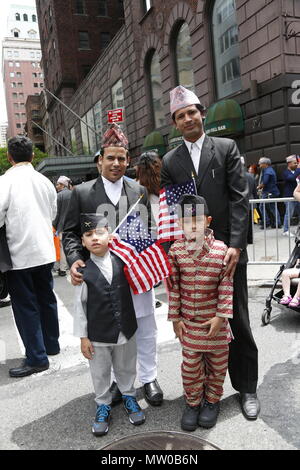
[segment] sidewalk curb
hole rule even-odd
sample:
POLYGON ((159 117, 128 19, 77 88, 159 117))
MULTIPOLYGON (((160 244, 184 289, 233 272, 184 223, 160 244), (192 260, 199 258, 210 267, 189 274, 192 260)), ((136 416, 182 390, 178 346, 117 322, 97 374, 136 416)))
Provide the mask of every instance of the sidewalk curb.
MULTIPOLYGON (((266 280, 261 279, 257 280, 248 280, 248 286, 249 288, 254 287, 267 288, 271 288, 274 284, 275 280, 269 280, 271 279, 266 280)), ((281 281, 278 281, 277 286, 279 288, 281 288, 281 281)))

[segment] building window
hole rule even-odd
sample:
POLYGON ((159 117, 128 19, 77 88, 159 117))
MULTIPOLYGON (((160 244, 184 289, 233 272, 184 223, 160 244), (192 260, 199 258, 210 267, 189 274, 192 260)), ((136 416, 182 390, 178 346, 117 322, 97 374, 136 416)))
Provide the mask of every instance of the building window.
POLYGON ((37 22, 37 18, 36 15, 32 15, 32 22, 37 22))
MULTIPOLYGON (((101 144, 102 126, 102 114, 101 101, 98 101, 82 118, 90 127, 96 130, 97 134, 90 129, 81 121, 81 133, 83 149, 83 154, 94 154, 99 148, 101 144)), ((71 139, 72 142, 72 136, 71 139)))
POLYGON ((90 49, 89 39, 89 35, 88 32, 79 32, 79 49, 90 49))
POLYGON ((79 14, 85 14, 85 4, 84 0, 75 0, 76 13, 79 14))
POLYGON ((21 72, 16 72, 16 76, 17 78, 21 78, 22 74, 21 72))
POLYGON ((163 104, 162 97, 163 99, 162 86, 161 74, 159 58, 159 54, 155 51, 150 55, 150 59, 147 65, 148 65, 147 69, 149 70, 150 74, 147 73, 147 76, 150 75, 150 86, 152 106, 154 122, 155 129, 161 127, 165 124, 163 109, 163 104))
POLYGON ((18 82, 18 87, 23 87, 23 83, 22 82, 18 82))
POLYGON ((19 57, 19 51, 14 51, 14 57, 19 57))
POLYGON ((111 36, 109 32, 101 32, 100 35, 100 47, 101 49, 105 49, 108 45, 110 43, 111 37, 111 36))
POLYGON ((19 30, 12 30, 13 36, 17 38, 19 37, 19 30))
POLYGON ((120 79, 111 87, 112 99, 113 109, 122 108, 124 107, 124 97, 123 90, 122 79, 120 79))
POLYGON ((86 77, 90 71, 91 69, 91 65, 83 65, 82 67, 83 77, 86 77))
POLYGON ((30 39, 35 39, 37 36, 37 32, 33 30, 29 30, 31 31, 28 31, 28 35, 30 39))
POLYGON ((21 123, 17 123, 16 126, 16 128, 19 128, 17 129, 21 128, 21 123))
POLYGON ((123 0, 118 0, 118 17, 120 18, 124 18, 124 4, 123 0))
POLYGON ((15 16, 16 21, 20 21, 21 19, 20 14, 18 13, 16 13, 15 16))
POLYGON ((13 99, 17 99, 18 95, 18 94, 14 92, 13 94, 12 92, 12 95, 13 99))
POLYGON ((26 14, 23 15, 23 20, 26 21, 28 21, 28 15, 26 14))
POLYGON ((188 25, 185 23, 183 23, 180 28, 177 37, 175 53, 176 57, 176 66, 177 84, 181 85, 190 90, 194 91, 195 88, 194 83, 193 65, 192 50, 191 40, 188 25))
POLYGON ((71 147, 71 151, 76 154, 77 152, 77 145, 76 138, 75 127, 72 127, 70 130, 70 135, 71 147))
POLYGON ((211 20, 212 26, 212 34, 214 54, 215 78, 216 91, 218 99, 228 96, 241 90, 242 85, 241 80, 240 64, 237 20, 236 13, 236 4, 235 0, 216 0, 213 7, 211 20))
POLYGON ((14 72, 10 72, 10 74, 9 74, 12 79, 15 75, 14 72))
POLYGON ((143 11, 145 15, 148 11, 149 11, 152 6, 152 1, 150 0, 142 0, 143 2, 143 11))
POLYGON ((20 67, 20 63, 18 61, 17 63, 16 61, 15 66, 19 68, 20 67))
POLYGON ((107 4, 107 0, 98 0, 98 14, 101 16, 106 16, 108 15, 107 4))
POLYGON ((9 67, 13 67, 14 63, 13 65, 13 62, 9 62, 9 67))

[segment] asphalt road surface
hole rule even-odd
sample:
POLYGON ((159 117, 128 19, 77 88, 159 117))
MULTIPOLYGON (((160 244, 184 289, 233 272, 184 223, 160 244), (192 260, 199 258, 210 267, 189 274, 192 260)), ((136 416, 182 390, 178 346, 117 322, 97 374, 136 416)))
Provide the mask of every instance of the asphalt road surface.
MULTIPOLYGON (((23 348, 18 338, 10 307, 2 308, 0 314, 0 449, 33 449, 38 450, 53 449, 98 449, 119 438, 140 432, 158 430, 181 431, 180 420, 184 405, 180 372, 181 352, 178 342, 174 337, 171 324, 166 321, 167 305, 163 305, 156 310, 159 335, 159 361, 158 380, 164 391, 165 403, 159 408, 151 408, 144 399, 140 387, 138 391, 139 402, 146 413, 146 423, 138 428, 130 424, 121 405, 113 409, 110 430, 107 436, 96 438, 91 434, 91 426, 95 412, 94 396, 87 361, 81 356, 78 339, 72 336, 72 313, 73 289, 67 279, 55 277, 55 291, 58 296, 62 353, 50 359, 51 367, 47 372, 20 379, 13 379, 8 376, 8 369, 18 365, 22 358, 23 348)), ((192 434, 210 441, 225 450, 236 449, 300 449, 300 314, 278 306, 273 307, 271 324, 265 327, 261 326, 261 316, 269 289, 252 286, 249 290, 249 303, 252 329, 259 349, 259 383, 258 394, 261 401, 262 411, 257 421, 248 422, 240 411, 237 392, 231 387, 228 375, 225 384, 225 391, 221 404, 221 411, 217 425, 211 430, 198 429, 192 434)), ((163 289, 159 288, 156 295, 160 299, 166 301, 163 289)))

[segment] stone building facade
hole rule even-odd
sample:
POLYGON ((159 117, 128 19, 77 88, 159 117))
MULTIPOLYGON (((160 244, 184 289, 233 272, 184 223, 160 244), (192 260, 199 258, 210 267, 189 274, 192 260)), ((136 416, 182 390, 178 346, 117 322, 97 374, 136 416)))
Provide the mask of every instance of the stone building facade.
MULTIPOLYGON (((235 139, 248 164, 256 163, 261 156, 269 156, 274 163, 284 162, 286 156, 293 153, 300 154, 300 93, 297 88, 300 84, 300 4, 298 0, 172 0, 165 3, 160 0, 124 0, 124 23, 72 96, 66 97, 67 105, 97 130, 97 136, 69 112, 63 109, 59 124, 53 130, 55 137, 80 154, 92 153, 98 148, 103 127, 107 125, 107 110, 124 106, 125 114, 125 127, 129 138, 131 155, 134 159, 144 148, 159 146, 162 154, 169 149, 174 132, 169 111, 169 90, 180 83, 194 90, 208 110, 207 131, 210 135, 224 135, 235 139)), ((52 111, 49 107, 50 121, 52 111)))

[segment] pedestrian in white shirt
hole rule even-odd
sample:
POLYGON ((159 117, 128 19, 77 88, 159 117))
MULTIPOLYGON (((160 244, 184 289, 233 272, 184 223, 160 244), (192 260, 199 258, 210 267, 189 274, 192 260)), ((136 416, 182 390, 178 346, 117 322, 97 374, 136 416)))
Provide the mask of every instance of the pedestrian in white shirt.
POLYGON ((51 272, 55 258, 55 251, 52 230, 52 222, 56 214, 56 192, 53 185, 46 177, 35 171, 31 163, 34 156, 32 142, 24 136, 11 138, 8 143, 8 159, 12 166, 0 179, 0 228, 5 224, 7 241, 12 263, 12 269, 7 272, 8 288, 11 299, 16 325, 25 347, 26 358, 20 366, 9 370, 10 377, 22 377, 45 370, 49 368, 48 355, 58 354, 60 349, 58 340, 59 332, 56 297, 53 291, 53 280, 51 272))

